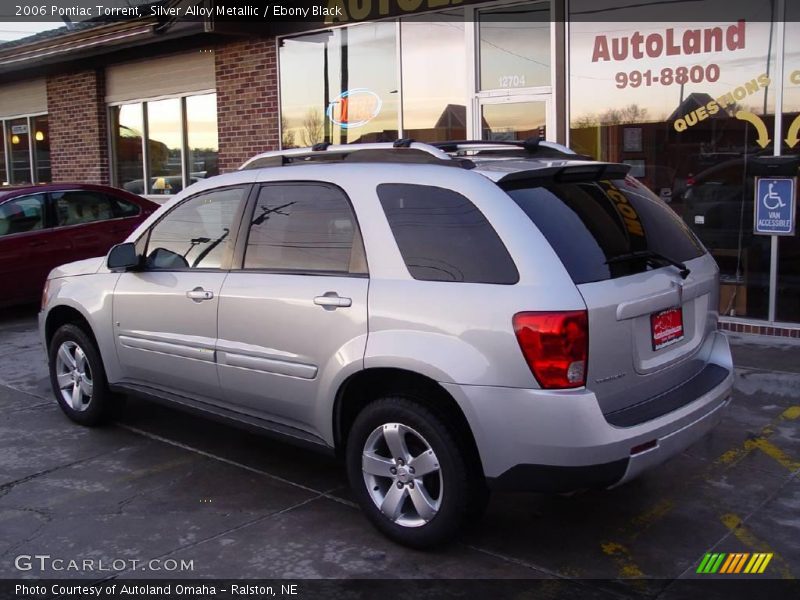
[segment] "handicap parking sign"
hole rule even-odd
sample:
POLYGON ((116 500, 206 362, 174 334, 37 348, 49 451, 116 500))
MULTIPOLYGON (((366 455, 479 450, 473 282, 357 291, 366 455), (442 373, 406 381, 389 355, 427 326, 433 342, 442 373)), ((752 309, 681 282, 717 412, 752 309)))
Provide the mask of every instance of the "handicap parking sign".
POLYGON ((756 178, 756 184, 754 226, 754 233, 765 235, 793 235, 795 231, 796 177, 784 177, 782 178, 756 178))

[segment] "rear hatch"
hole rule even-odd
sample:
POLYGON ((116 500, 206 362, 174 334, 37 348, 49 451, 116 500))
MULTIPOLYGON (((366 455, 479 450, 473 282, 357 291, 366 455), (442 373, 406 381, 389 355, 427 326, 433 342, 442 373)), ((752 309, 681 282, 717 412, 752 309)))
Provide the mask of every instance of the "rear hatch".
POLYGON ((528 180, 517 175, 512 179, 498 182, 534 222, 556 251, 587 304, 589 329, 589 348, 586 387, 594 392, 603 412, 610 423, 626 427, 653 418, 690 401, 723 380, 728 371, 714 365, 707 365, 701 348, 706 338, 716 329, 718 271, 715 263, 689 229, 670 208, 632 177, 610 179, 528 180))

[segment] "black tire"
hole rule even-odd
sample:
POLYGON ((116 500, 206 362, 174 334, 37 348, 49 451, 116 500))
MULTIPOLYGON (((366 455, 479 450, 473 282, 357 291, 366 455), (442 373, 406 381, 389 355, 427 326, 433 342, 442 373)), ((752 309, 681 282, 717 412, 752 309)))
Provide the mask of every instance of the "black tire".
MULTIPOLYGON (((349 433, 346 450, 346 462, 349 481, 358 502, 374 526, 391 539, 406 546, 423 549, 441 545, 453 539, 465 523, 479 518, 485 508, 488 494, 480 465, 467 458, 471 455, 457 431, 447 425, 441 417, 413 396, 398 394, 380 398, 367 405, 358 415, 349 433), (430 489, 419 485, 432 497, 431 489, 438 493, 439 506, 434 516, 422 524, 412 525, 399 524, 382 512, 368 487, 362 467, 362 458, 366 445, 378 429, 387 424, 399 424, 411 430, 405 437, 411 444, 419 442, 418 434, 434 453, 438 461, 438 471, 432 476, 437 478, 430 489)), ((376 495, 388 494, 398 481, 386 478, 372 480, 376 495)), ((408 512, 417 513, 410 496, 402 506, 408 507, 408 512)), ((410 482, 403 486, 414 487, 410 482)), ((408 495, 413 490, 403 490, 408 495)), ((405 519, 405 509, 400 518, 405 519)))
MULTIPOLYGON (((103 364, 98 351, 90 336, 80 327, 74 324, 67 324, 60 327, 52 337, 48 351, 50 377, 52 389, 58 403, 62 410, 70 419, 79 424, 92 427, 100 425, 106 422, 116 413, 120 406, 120 400, 111 393, 108 387, 103 364), (65 343, 70 348, 76 346, 83 353, 91 382, 91 393, 87 402, 81 403, 82 409, 77 410, 67 402, 63 395, 58 382, 58 352, 65 343)), ((67 364, 62 358, 62 363, 67 364)))

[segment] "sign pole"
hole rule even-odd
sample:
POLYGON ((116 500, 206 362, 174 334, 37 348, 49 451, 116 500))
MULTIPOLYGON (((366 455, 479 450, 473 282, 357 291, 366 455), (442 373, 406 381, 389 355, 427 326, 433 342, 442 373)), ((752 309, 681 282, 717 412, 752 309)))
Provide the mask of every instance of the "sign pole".
MULTIPOLYGON (((784 77, 785 23, 785 9, 784 0, 777 0, 777 13, 778 17, 776 30, 776 59, 775 80, 777 84, 775 88, 775 102, 773 154, 777 156, 781 156, 782 134, 782 116, 784 77)), ((778 267, 778 236, 772 235, 771 240, 769 288, 768 321, 773 323, 776 319, 776 310, 778 267)))

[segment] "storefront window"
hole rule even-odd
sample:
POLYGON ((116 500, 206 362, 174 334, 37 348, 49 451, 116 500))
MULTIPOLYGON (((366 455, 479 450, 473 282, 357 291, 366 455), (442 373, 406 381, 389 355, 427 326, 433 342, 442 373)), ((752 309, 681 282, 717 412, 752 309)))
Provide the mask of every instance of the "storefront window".
MULTIPOLYGON (((9 181, 8 175, 6 167, 6 163, 5 140, 0 145, 0 185, 7 185, 9 181)), ((0 122, 0 128, 2 128, 2 122, 0 122)))
POLYGON ((284 147, 307 146, 324 141, 339 144, 358 142, 392 141, 398 138, 399 89, 396 60, 396 24, 392 22, 378 22, 282 40, 280 50, 281 70, 282 142, 284 147))
POLYGON ((181 150, 182 145, 181 132, 181 104, 180 99, 175 98, 153 102, 148 102, 146 106, 148 125, 149 182, 147 192, 151 194, 171 194, 179 191, 183 188, 182 179, 181 150))
POLYGON ((50 146, 48 122, 47 115, 20 117, 0 122, 0 129, 5 131, 5 143, 0 144, 0 185, 36 183, 46 183, 51 180, 50 159, 50 146), (32 169, 31 158, 32 154, 34 160, 32 169))
POLYGON ((32 118, 34 152, 36 175, 36 181, 40 183, 51 181, 50 146, 49 124, 47 115, 32 118))
POLYGON ((216 93, 133 104, 110 107, 114 153, 114 184, 134 193, 154 195, 168 195, 180 192, 184 187, 200 179, 218 174, 218 146, 216 93), (145 121, 146 114, 147 145, 143 148, 142 143, 145 121), (146 185, 144 168, 146 162, 148 169, 148 180, 146 185), (186 145, 184 146, 184 122, 186 145))
POLYGON ((480 90, 523 88, 550 86, 552 77, 550 53, 550 23, 549 2, 511 6, 479 13, 480 90))
MULTIPOLYGON (((770 238, 753 235, 753 177, 747 175, 747 161, 757 155, 772 154, 775 101, 775 23, 761 22, 763 7, 753 5, 753 14, 743 16, 743 20, 671 24, 666 22, 589 22, 576 20, 570 23, 570 145, 579 152, 601 159, 630 164, 632 174, 672 206, 716 258, 721 271, 720 313, 764 319, 768 316, 770 238)), ((725 0, 719 0, 719 14, 725 15, 725 0)))
POLYGON ((218 174, 218 139, 216 105, 216 93, 186 97, 186 107, 188 151, 187 159, 189 172, 190 184, 199 179, 213 176, 218 174))
POLYGON ((7 133, 9 142, 10 154, 10 182, 16 184, 32 182, 30 155, 30 140, 28 118, 12 119, 7 122, 7 133))
POLYGON ((134 193, 144 194, 143 163, 143 132, 142 104, 130 104, 111 107, 111 122, 115 163, 115 175, 116 185, 134 193))
POLYGON ((462 10, 451 13, 439 14, 434 22, 429 17, 402 19, 401 24, 402 53, 403 111, 403 127, 404 137, 422 141, 443 141, 467 138, 467 114, 465 101, 466 81, 466 60, 464 15, 462 10))

